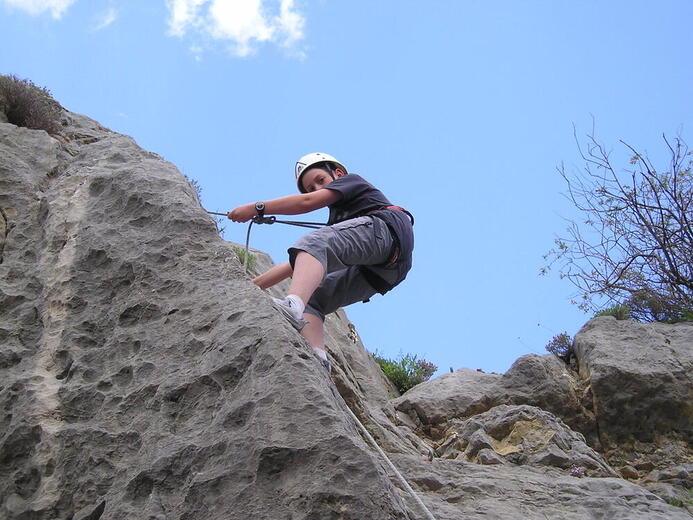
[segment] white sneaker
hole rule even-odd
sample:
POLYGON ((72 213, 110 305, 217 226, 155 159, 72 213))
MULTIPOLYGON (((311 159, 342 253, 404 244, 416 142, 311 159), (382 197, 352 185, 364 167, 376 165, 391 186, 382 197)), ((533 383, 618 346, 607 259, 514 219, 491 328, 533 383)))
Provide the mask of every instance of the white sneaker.
POLYGON ((307 324, 307 321, 300 316, 297 309, 292 305, 291 301, 285 298, 284 299, 272 298, 274 306, 280 311, 296 330, 301 331, 303 327, 307 324))

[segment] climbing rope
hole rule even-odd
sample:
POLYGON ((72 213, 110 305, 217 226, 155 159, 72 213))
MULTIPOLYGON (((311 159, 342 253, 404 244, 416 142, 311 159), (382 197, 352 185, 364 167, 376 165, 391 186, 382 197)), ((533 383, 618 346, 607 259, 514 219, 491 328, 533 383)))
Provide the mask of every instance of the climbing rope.
POLYGON ((416 493, 379 445, 347 404, 347 409, 351 416, 361 429, 368 440, 371 444, 378 452, 395 474, 407 492, 409 492, 424 513, 428 520, 436 520, 433 515, 416 493))
MULTIPOLYGON (((328 224, 323 223, 299 221, 285 220, 280 220, 273 216, 269 216, 257 215, 250 220, 246 236, 244 263, 244 270, 247 274, 248 270, 249 248, 250 235, 253 224, 272 224, 277 223, 309 228, 318 229, 327 225, 328 224)), ((208 214, 223 216, 227 216, 226 213, 215 212, 206 210, 208 214)))

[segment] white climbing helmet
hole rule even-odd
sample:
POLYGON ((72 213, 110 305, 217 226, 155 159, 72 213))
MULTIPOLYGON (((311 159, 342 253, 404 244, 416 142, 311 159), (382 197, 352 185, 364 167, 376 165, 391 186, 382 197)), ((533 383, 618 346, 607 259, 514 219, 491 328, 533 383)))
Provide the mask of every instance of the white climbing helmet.
POLYGON ((323 153, 316 152, 314 153, 310 153, 303 156, 296 162, 295 169, 295 175, 298 189, 302 193, 306 193, 301 183, 301 175, 312 166, 324 162, 332 163, 332 167, 337 167, 341 169, 346 173, 348 173, 346 167, 331 155, 323 153))

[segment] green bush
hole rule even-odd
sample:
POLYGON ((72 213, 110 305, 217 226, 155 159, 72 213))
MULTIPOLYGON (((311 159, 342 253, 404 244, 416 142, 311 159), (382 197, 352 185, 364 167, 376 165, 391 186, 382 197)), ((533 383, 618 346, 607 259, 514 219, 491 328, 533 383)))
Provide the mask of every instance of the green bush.
POLYGON ((607 316, 612 316, 619 320, 625 320, 630 319, 631 314, 630 309, 627 305, 617 305, 603 310, 595 314, 594 317, 607 316))
POLYGON ((641 322, 657 322, 672 323, 693 321, 693 310, 681 307, 675 303, 671 302, 652 292, 643 290, 633 294, 622 304, 614 306, 596 313, 593 317, 604 316, 613 316, 618 320, 623 320, 630 319, 641 322))
POLYGON ((13 75, 0 75, 0 111, 4 112, 9 123, 26 128, 44 130, 50 134, 59 134, 61 128, 59 120, 61 111, 61 107, 53 98, 47 89, 38 87, 29 80, 22 80, 13 75))
MULTIPOLYGON (((245 265, 246 259, 246 251, 244 247, 233 245, 232 248, 242 265, 245 265)), ((256 265, 256 258, 254 254, 248 252, 248 259, 247 266, 248 270, 253 270, 256 265)))
POLYGON ((683 492, 683 494, 676 497, 668 498, 666 500, 669 504, 676 507, 689 508, 693 508, 693 489, 688 489, 683 492))
POLYGON ((573 345, 573 339, 567 332, 563 332, 555 336, 545 347, 547 351, 555 355, 567 363, 574 352, 573 345))
POLYGON ((693 321, 693 310, 682 305, 675 299, 666 297, 653 291, 641 290, 632 294, 624 304, 630 309, 630 314, 635 320, 646 322, 655 321, 669 323, 673 323, 685 321, 693 321))
POLYGON ((388 359, 381 356, 377 352, 372 355, 374 359, 378 364, 383 372, 394 385, 401 394, 415 386, 430 379, 437 369, 437 366, 427 361, 418 359, 416 355, 408 354, 404 355, 400 355, 399 359, 395 360, 388 359))

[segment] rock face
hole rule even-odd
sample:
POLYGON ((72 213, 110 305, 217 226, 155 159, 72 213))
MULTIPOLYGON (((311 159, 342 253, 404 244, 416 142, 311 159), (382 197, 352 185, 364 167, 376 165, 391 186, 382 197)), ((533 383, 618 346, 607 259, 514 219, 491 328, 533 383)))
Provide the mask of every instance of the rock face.
MULTIPOLYGON (((138 147, 132 139, 115 133, 82 116, 65 112, 61 139, 0 122, 0 518, 32 520, 198 519, 415 519, 425 517, 354 423, 346 407, 353 410, 438 520, 534 518, 690 519, 690 515, 640 486, 619 477, 589 439, 602 435, 601 409, 615 417, 625 400, 609 399, 594 382, 604 374, 600 342, 592 344, 596 328, 586 327, 577 375, 549 356, 524 356, 503 376, 462 370, 422 385, 399 397, 368 354, 343 310, 327 318, 326 335, 335 370, 330 379, 300 336, 271 307, 269 296, 250 283, 230 245, 219 238, 213 220, 202 210, 194 190, 172 165, 138 147)), ((671 465, 662 468, 648 459, 650 483, 676 490, 690 482, 690 449, 684 445, 671 465)), ((661 411, 651 429, 659 437, 685 436, 689 422, 661 411)), ((608 442, 626 437, 626 422, 608 434, 608 442)), ((645 467, 632 460, 636 477, 645 480, 645 467)), ((269 266, 269 260, 257 251, 258 270, 269 266)), ((685 397, 686 379, 684 371, 675 376, 685 397)), ((676 331, 690 347, 691 328, 676 331)), ((676 410, 691 413, 684 402, 676 410)), ((652 435, 633 440, 648 443, 652 435)))
POLYGON ((376 458, 357 433, 327 375, 297 334, 271 307, 268 296, 248 282, 229 245, 219 239, 214 222, 201 209, 194 191, 172 165, 140 149, 131 139, 111 132, 84 118, 68 114, 67 146, 41 132, 0 124, 0 203, 7 218, 1 268, 0 317, 2 373, 0 395, 3 411, 0 443, 2 518, 69 518, 83 516, 110 518, 320 518, 344 514, 345 518, 407 518, 407 509, 376 458))
POLYGON ((602 317, 590 321, 576 337, 575 348, 581 378, 590 382, 601 440, 610 445, 626 440, 651 442, 661 435, 667 435, 676 430, 689 445, 693 441, 693 335, 690 322, 670 325, 657 323, 647 324, 619 321, 609 317, 602 317))

